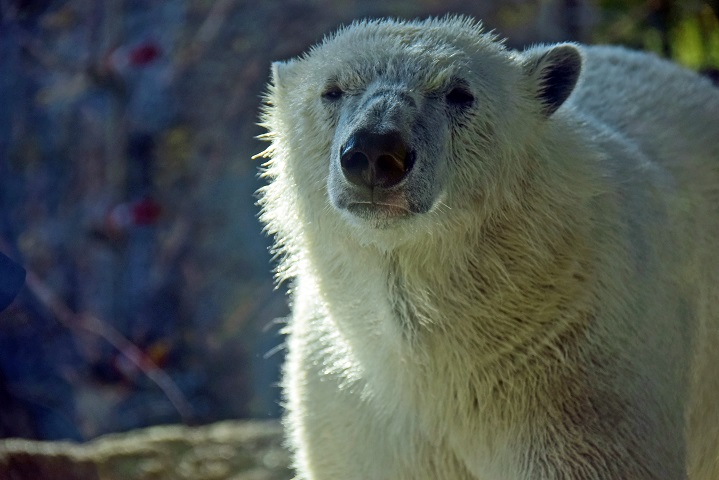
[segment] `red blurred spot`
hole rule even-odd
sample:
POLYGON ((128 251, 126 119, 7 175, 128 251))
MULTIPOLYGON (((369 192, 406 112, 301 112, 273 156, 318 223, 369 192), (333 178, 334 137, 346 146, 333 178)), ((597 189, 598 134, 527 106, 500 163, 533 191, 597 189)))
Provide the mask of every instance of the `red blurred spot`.
POLYGON ((159 217, 162 211, 160 204, 151 198, 146 198, 131 205, 131 208, 133 223, 137 225, 149 225, 155 223, 159 217))
POLYGON ((143 66, 149 64, 161 55, 161 49, 154 43, 148 42, 140 45, 131 50, 128 55, 129 63, 134 66, 143 66))

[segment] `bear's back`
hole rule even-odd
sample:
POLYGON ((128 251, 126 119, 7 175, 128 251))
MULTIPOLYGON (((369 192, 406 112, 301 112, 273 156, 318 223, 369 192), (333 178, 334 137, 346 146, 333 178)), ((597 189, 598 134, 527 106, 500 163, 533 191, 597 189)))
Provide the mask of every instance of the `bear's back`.
POLYGON ((584 63, 579 84, 566 104, 604 123, 610 128, 637 145, 651 159, 673 169, 675 161, 684 162, 694 159, 706 160, 712 157, 719 164, 719 90, 706 78, 653 55, 628 50, 620 47, 594 46, 582 48, 584 63))
POLYGON ((583 47, 584 63, 581 80, 567 103, 572 108, 603 123, 607 130, 638 149, 652 168, 662 172, 671 188, 662 192, 673 217, 662 235, 676 235, 680 240, 681 249, 688 252, 690 259, 684 266, 684 282, 698 301, 693 310, 698 322, 694 336, 694 357, 689 408, 688 445, 690 478, 716 478, 719 473, 719 457, 716 451, 719 446, 719 408, 716 402, 719 383, 716 367, 719 363, 719 305, 719 262, 716 254, 719 249, 719 90, 709 80, 681 67, 653 56, 614 47, 583 47))

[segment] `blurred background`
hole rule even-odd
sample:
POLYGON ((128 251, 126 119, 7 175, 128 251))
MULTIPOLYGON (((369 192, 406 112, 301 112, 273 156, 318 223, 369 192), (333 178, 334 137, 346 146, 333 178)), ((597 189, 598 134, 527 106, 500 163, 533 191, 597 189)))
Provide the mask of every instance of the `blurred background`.
POLYGON ((202 424, 228 418, 275 418, 281 411, 276 384, 283 355, 280 328, 288 311, 283 287, 275 289, 271 273, 270 240, 262 234, 254 199, 259 162, 249 159, 265 147, 258 140, 257 114, 271 61, 294 57, 336 27, 355 18, 385 16, 412 18, 455 12, 476 16, 518 48, 537 42, 571 41, 623 44, 667 57, 716 79, 719 66, 718 1, 620 0, 422 0, 418 1, 370 0, 257 1, 235 0, 0 0, 0 250, 27 269, 26 286, 11 306, 0 314, 0 437, 88 440, 102 434, 162 423, 202 424))

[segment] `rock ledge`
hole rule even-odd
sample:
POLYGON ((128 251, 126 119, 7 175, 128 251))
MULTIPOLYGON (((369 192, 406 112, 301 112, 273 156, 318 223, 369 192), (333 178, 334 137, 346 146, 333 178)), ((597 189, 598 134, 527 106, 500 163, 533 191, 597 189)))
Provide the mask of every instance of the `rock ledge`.
POLYGON ((279 423, 274 421, 226 421, 207 426, 189 427, 176 425, 155 427, 118 434, 107 435, 86 443, 58 442, 43 442, 20 439, 0 440, 0 480, 243 480, 289 480, 292 476, 288 467, 289 457, 282 445, 282 432, 279 423))

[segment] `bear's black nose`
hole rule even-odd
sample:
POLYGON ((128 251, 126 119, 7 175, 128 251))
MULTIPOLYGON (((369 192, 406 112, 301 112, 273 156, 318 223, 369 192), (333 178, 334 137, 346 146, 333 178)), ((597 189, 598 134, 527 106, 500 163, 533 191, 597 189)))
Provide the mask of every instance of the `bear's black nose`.
POLYGON ((350 182, 356 185, 372 188, 389 188, 399 183, 410 171, 414 163, 414 154, 404 140, 401 134, 395 131, 384 133, 376 133, 360 130, 351 135, 346 144, 342 147, 340 155, 340 162, 344 176, 350 182))

